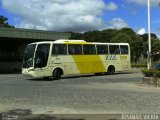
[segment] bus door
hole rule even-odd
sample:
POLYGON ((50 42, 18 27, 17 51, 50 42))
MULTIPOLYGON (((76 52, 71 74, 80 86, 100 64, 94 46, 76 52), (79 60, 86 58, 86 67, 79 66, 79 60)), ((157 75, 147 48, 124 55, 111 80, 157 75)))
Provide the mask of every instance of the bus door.
POLYGON ((47 68, 48 58, 49 54, 50 44, 46 43, 42 44, 38 44, 37 49, 35 55, 35 59, 34 63, 35 73, 36 74, 39 76, 45 76, 45 72, 47 68))

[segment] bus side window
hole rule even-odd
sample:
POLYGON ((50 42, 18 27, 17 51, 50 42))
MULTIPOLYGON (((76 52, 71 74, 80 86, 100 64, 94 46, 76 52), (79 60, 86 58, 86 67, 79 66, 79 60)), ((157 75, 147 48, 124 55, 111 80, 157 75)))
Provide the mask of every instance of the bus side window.
POLYGON ((83 53, 86 54, 96 54, 96 52, 95 45, 83 45, 83 53))
POLYGON ((97 45, 97 54, 108 54, 108 46, 106 45, 97 45))
POLYGON ((58 54, 62 55, 66 55, 67 53, 67 46, 64 44, 53 44, 52 51, 52 55, 60 55, 58 54))
POLYGON ((120 54, 120 52, 119 45, 109 45, 109 50, 110 54, 120 54))
POLYGON ((83 46, 79 45, 68 44, 68 53, 71 54, 78 54, 78 55, 82 54, 82 47, 83 46))
POLYGON ((128 54, 128 46, 126 45, 121 45, 120 48, 121 54, 128 54))

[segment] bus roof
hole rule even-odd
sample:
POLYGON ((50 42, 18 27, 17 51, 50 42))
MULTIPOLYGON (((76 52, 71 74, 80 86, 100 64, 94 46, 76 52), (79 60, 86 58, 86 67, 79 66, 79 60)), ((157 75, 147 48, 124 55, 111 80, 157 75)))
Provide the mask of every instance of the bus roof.
POLYGON ((75 43, 82 44, 93 44, 106 45, 130 45, 127 43, 109 43, 95 42, 88 42, 84 40, 74 40, 62 39, 58 39, 60 40, 52 41, 44 41, 32 43, 30 44, 34 44, 38 43, 36 44, 49 43, 57 43, 55 44, 60 43, 70 43, 73 44, 71 43, 77 44, 75 43))
POLYGON ((117 45, 129 45, 129 43, 104 43, 96 42, 92 42, 92 44, 96 44, 99 45, 97 44, 102 45, 106 45, 104 44, 110 45, 114 45, 112 44, 117 45))
POLYGON ((73 42, 87 42, 84 40, 72 40, 64 39, 60 39, 53 42, 56 43, 60 43, 73 42))
POLYGON ((60 39, 53 42, 56 43, 76 43, 81 44, 79 43, 83 44, 84 42, 84 44, 88 43, 93 44, 101 44, 104 45, 102 44, 106 45, 104 44, 113 45, 111 44, 118 45, 130 45, 127 43, 109 43, 95 42, 88 42, 84 40, 72 40, 64 39, 60 39))

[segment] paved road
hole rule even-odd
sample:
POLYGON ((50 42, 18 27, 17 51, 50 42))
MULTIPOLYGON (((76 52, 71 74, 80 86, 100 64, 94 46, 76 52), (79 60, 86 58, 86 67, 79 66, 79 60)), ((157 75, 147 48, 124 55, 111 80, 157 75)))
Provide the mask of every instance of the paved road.
POLYGON ((22 110, 30 112, 39 114, 44 113, 49 114, 53 114, 62 113, 60 114, 76 113, 80 114, 87 113, 95 113, 99 114, 108 113, 159 113, 160 109, 160 88, 145 85, 141 84, 143 75, 140 73, 118 73, 114 75, 108 75, 96 76, 92 75, 76 76, 66 76, 59 80, 48 81, 42 80, 26 79, 20 74, 0 75, 0 112, 4 112, 12 110, 12 111, 17 110, 22 110))

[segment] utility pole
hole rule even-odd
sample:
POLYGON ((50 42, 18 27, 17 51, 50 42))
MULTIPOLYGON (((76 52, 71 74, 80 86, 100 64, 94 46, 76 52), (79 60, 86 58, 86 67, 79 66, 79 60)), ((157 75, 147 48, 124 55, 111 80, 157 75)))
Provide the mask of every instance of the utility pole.
POLYGON ((148 62, 147 60, 148 64, 147 62, 148 66, 148 69, 152 68, 151 67, 151 39, 150 26, 150 0, 148 0, 148 62))

